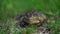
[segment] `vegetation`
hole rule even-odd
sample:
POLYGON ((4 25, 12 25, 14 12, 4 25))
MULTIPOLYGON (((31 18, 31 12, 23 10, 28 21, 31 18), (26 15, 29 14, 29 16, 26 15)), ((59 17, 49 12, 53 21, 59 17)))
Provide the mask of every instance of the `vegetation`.
MULTIPOLYGON (((24 31, 24 33, 29 34, 29 32, 31 32, 31 31, 29 31, 29 28, 26 30, 25 28, 24 30, 20 29, 19 30, 16 28, 16 25, 14 24, 13 19, 16 14, 23 12, 29 9, 36 9, 36 10, 42 11, 44 13, 48 15, 53 15, 57 17, 57 16, 60 16, 60 4, 59 3, 60 3, 60 0, 0 0, 0 34, 9 34, 10 32, 11 34, 19 34, 18 32, 24 31), (16 30, 18 30, 16 31, 16 30), (29 31, 29 32, 28 32, 29 31), (27 33, 26 32, 27 32, 27 33)), ((60 28, 60 18, 58 18, 54 20, 49 20, 50 16, 47 16, 48 20, 47 22, 48 22, 49 29, 50 28, 55 31, 52 34, 58 34, 58 32, 60 32, 59 28, 60 28)), ((32 29, 33 29, 33 28, 32 29)), ((32 30, 33 31, 33 30, 32 30)))

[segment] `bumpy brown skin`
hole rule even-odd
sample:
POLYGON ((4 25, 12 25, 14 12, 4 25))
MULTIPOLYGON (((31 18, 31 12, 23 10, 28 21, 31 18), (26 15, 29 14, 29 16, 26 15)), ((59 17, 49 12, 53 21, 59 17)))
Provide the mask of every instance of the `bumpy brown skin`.
POLYGON ((46 19, 46 15, 44 13, 34 10, 30 10, 22 14, 17 15, 14 19, 15 22, 19 25, 21 26, 19 27, 25 27, 29 25, 30 24, 41 24, 39 25, 43 24, 46 19))

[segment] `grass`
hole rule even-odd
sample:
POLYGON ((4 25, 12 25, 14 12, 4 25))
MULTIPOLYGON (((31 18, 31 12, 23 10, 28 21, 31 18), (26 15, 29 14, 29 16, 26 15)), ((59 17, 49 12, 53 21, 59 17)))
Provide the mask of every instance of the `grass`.
MULTIPOLYGON (((14 25, 13 18, 16 14, 23 12, 30 9, 35 9, 41 11, 46 14, 49 15, 51 15, 60 16, 60 0, 0 0, 0 34, 9 34, 11 31, 11 34, 18 34, 18 32, 22 31, 20 30, 25 31, 26 34, 26 30, 19 29, 19 31, 16 31, 16 26, 14 25), (9 20, 9 21, 8 22, 8 20, 9 20)), ((60 18, 57 18, 54 23, 50 20, 49 20, 48 24, 50 28, 54 30, 53 34, 58 34, 59 30, 57 29, 60 28, 59 25, 60 27, 60 18)), ((48 16, 47 16, 48 18, 50 17, 48 16)), ((28 28, 27 31, 29 30, 28 28)), ((28 32, 27 34, 29 34, 28 32)))

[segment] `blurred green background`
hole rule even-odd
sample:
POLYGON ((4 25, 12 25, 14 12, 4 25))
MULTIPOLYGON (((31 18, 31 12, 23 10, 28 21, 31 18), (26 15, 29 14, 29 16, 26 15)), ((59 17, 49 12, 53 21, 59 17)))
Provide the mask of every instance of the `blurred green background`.
MULTIPOLYGON (((31 9, 35 9, 43 12, 49 15, 51 15, 60 16, 60 0, 0 0, 0 34, 9 34, 11 32, 13 32, 11 34, 17 34, 19 33, 15 31, 16 26, 15 28, 13 21, 13 17, 17 14, 25 11, 31 9), (14 26, 12 29, 10 29, 12 25, 13 26, 14 26), (10 23, 7 23, 8 22, 10 23), (11 31, 11 30, 12 30, 13 31, 11 31)), ((53 34, 58 34, 59 31, 57 27, 59 27, 60 29, 59 25, 60 27, 60 18, 58 18, 58 20, 57 18, 53 24, 50 20, 49 24, 50 28, 51 28, 55 31, 54 32, 53 34)), ((49 18, 49 17, 48 16, 48 18, 49 18)))

